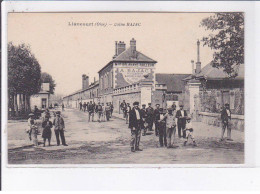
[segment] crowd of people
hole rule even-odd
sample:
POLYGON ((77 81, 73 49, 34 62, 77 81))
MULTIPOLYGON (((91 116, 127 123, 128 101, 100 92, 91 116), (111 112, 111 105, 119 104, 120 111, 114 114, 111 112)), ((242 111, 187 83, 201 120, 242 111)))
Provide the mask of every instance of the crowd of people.
POLYGON ((98 122, 105 121, 109 121, 109 120, 112 116, 114 107, 112 106, 114 105, 110 102, 106 103, 99 103, 101 102, 96 103, 91 101, 89 102, 83 102, 85 103, 80 102, 79 105, 79 110, 88 113, 88 121, 92 121, 93 122, 95 117, 96 117, 98 122))
MULTIPOLYGON (((179 110, 176 110, 176 105, 175 103, 170 107, 166 109, 166 110, 160 107, 160 104, 156 104, 156 108, 154 110, 150 103, 148 103, 148 108, 144 103, 140 109, 139 106, 139 102, 134 102, 131 108, 130 103, 126 103, 125 100, 121 103, 120 107, 123 112, 124 117, 131 130, 131 144, 130 144, 132 152, 138 151, 142 151, 139 146, 141 135, 145 136, 148 131, 153 131, 153 126, 155 126, 155 135, 159 137, 159 143, 161 147, 173 148, 177 147, 175 137, 177 128, 178 137, 184 139, 183 145, 186 146, 189 139, 191 139, 193 146, 197 146, 193 133, 194 129, 192 123, 192 118, 188 116, 187 112, 183 108, 181 104, 179 110)), ((224 140, 225 129, 227 129, 227 140, 232 141, 231 136, 231 112, 228 104, 225 105, 221 112, 222 128, 221 138, 220 141, 224 140)))
POLYGON ((183 109, 183 105, 180 105, 180 109, 176 111, 176 105, 174 104, 166 110, 160 107, 160 104, 156 104, 155 110, 149 102, 147 108, 144 103, 140 109, 139 106, 139 102, 134 102, 131 108, 130 103, 126 103, 124 99, 120 106, 124 117, 131 130, 131 152, 142 151, 142 150, 139 146, 141 134, 146 137, 147 131, 153 131, 153 126, 155 126, 155 135, 159 137, 159 143, 161 147, 173 148, 178 146, 175 144, 175 140, 176 128, 178 128, 178 138, 185 138, 184 145, 185 146, 189 138, 192 140, 194 146, 198 146, 197 145, 193 136, 193 130, 192 126, 191 119, 183 109))
MULTIPOLYGON (((153 126, 155 126, 155 135, 159 137, 159 145, 162 147, 173 148, 178 147, 176 144, 176 129, 179 138, 184 138, 184 147, 190 138, 192 140, 193 146, 197 146, 193 133, 194 129, 192 125, 192 118, 188 116, 187 111, 183 110, 183 105, 179 106, 179 110, 176 110, 176 105, 174 104, 170 107, 166 109, 161 108, 160 104, 156 104, 155 110, 149 102, 147 108, 144 103, 140 109, 139 106, 139 102, 134 102, 132 108, 130 103, 126 103, 124 99, 119 108, 122 110, 126 123, 131 130, 131 140, 130 144, 132 152, 143 150, 139 147, 141 135, 146 136, 148 131, 153 131, 153 126)), ((59 147, 61 138, 62 145, 67 146, 64 134, 65 124, 60 111, 54 112, 52 117, 49 110, 46 109, 39 123, 38 118, 37 110, 29 114, 28 124, 29 128, 26 130, 29 136, 29 139, 33 141, 34 145, 38 147, 38 141, 37 137, 40 133, 37 126, 41 125, 43 130, 42 129, 43 146, 45 146, 47 140, 50 147, 52 133, 51 129, 54 128, 57 144, 59 147)), ((94 121, 94 117, 96 117, 98 122, 107 121, 112 117, 113 111, 113 103, 96 103, 91 101, 88 103, 79 103, 79 110, 81 111, 88 112, 88 121, 94 121)), ((227 129, 227 140, 232 141, 231 136, 231 112, 228 104, 225 105, 221 112, 222 127, 221 138, 223 142, 225 130, 227 129)), ((65 110, 63 106, 61 110, 65 110)))

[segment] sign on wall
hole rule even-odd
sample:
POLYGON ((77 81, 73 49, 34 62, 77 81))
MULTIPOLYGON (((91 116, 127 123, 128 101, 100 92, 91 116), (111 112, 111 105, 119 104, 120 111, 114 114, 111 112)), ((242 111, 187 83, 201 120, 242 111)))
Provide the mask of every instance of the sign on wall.
POLYGON ((115 87, 122 87, 136 83, 143 79, 147 78, 148 79, 154 79, 154 66, 148 66, 148 64, 144 65, 144 64, 135 63, 135 65, 126 63, 129 65, 123 65, 117 64, 115 70, 115 87))

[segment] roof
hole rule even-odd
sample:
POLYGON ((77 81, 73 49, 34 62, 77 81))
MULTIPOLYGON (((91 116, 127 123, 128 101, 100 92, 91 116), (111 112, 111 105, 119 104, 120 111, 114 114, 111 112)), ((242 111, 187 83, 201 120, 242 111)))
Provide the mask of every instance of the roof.
MULTIPOLYGON (((196 78, 204 78, 208 80, 216 80, 225 79, 229 78, 227 73, 223 71, 223 68, 216 68, 211 65, 211 63, 208 64, 202 68, 200 73, 196 74, 196 78)), ((233 79, 240 80, 244 80, 244 64, 241 64, 239 68, 237 69, 238 73, 238 75, 233 79)), ((189 78, 187 78, 183 80, 188 80, 192 78, 192 76, 187 77, 189 78)))
POLYGON ((182 80, 187 77, 191 75, 189 74, 164 74, 158 73, 160 74, 156 74, 156 80, 158 84, 166 84, 168 93, 169 92, 180 92, 184 90, 185 84, 182 80))
POLYGON ((158 62, 150 58, 138 51, 136 51, 136 57, 134 58, 132 57, 131 48, 129 48, 127 49, 123 52, 110 61, 110 62, 101 69, 100 68, 99 72, 106 68, 107 67, 113 62, 143 62, 156 63, 158 62))
POLYGON ((133 58, 132 55, 131 48, 129 48, 127 49, 112 60, 113 61, 129 61, 146 62, 152 62, 156 63, 156 61, 150 58, 138 51, 136 51, 136 57, 133 58))
POLYGON ((83 92, 87 90, 91 89, 96 86, 99 85, 99 81, 98 80, 90 84, 88 88, 84 89, 81 89, 74 92, 68 95, 63 97, 63 98, 71 96, 81 92, 83 92))

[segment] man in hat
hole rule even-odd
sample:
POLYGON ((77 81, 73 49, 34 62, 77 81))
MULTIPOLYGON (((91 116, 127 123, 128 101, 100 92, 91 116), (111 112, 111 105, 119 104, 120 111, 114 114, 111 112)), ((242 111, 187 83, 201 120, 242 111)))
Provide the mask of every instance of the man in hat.
POLYGON ((140 110, 138 106, 139 106, 139 104, 138 102, 134 102, 133 105, 134 106, 132 110, 130 111, 129 116, 129 127, 131 130, 131 144, 130 142, 131 147, 131 151, 133 152, 137 151, 141 151, 143 150, 139 148, 140 139, 141 135, 141 129, 142 115, 140 110))
POLYGON ((227 140, 232 141, 234 141, 231 138, 231 113, 230 108, 228 103, 226 103, 225 106, 221 112, 222 127, 221 140, 222 142, 224 139, 224 135, 226 127, 227 129, 227 140))
POLYGON ((141 124, 141 131, 143 131, 143 136, 147 135, 146 134, 147 127, 145 126, 146 122, 147 115, 146 110, 146 106, 144 103, 142 106, 142 109, 140 110, 142 119, 141 124))
POLYGON ((153 118, 154 116, 155 128, 155 135, 158 136, 159 127, 160 113, 160 104, 156 104, 156 110, 155 108, 154 112, 153 116, 154 114, 153 118))
POLYGON ((126 110, 127 104, 124 99, 123 101, 120 105, 120 107, 123 113, 124 118, 126 118, 126 110))
POLYGON ((148 106, 146 110, 147 115, 147 119, 145 120, 147 120, 148 128, 149 131, 152 131, 153 123, 153 118, 154 110, 151 105, 151 103, 148 103, 148 106))
POLYGON ((90 121, 90 117, 92 122, 93 122, 95 107, 95 106, 92 102, 91 100, 88 107, 88 113, 89 117, 88 121, 90 121))
POLYGON ((184 129, 185 129, 186 121, 187 113, 184 109, 183 111, 183 105, 180 105, 180 109, 178 110, 176 114, 176 118, 178 119, 177 122, 178 130, 178 134, 179 138, 184 137, 182 138, 186 138, 186 133, 184 129), (181 134, 182 133, 184 134, 181 134))
POLYGON ((53 122, 54 129, 56 137, 58 147, 60 144, 60 140, 59 136, 61 137, 62 145, 67 146, 69 146, 66 143, 64 133, 65 124, 63 119, 60 114, 60 111, 57 111, 56 114, 56 116, 53 122))
POLYGON ((161 121, 164 120, 166 121, 166 128, 167 144, 167 148, 172 148, 175 140, 176 128, 175 118, 176 118, 175 112, 172 108, 168 108, 168 113, 166 113, 161 121), (172 141, 173 139, 173 143, 172 141))

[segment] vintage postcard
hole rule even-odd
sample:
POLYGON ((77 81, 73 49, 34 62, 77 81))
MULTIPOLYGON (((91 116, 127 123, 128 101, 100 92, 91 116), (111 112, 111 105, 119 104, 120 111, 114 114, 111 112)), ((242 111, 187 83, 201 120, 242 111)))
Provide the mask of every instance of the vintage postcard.
POLYGON ((244 120, 245 109, 244 80, 244 26, 245 16, 243 12, 124 12, 16 13, 8 13, 7 23, 8 65, 8 114, 7 135, 8 165, 18 165, 85 164, 166 164, 170 165, 201 164, 245 164, 245 133, 244 120))

